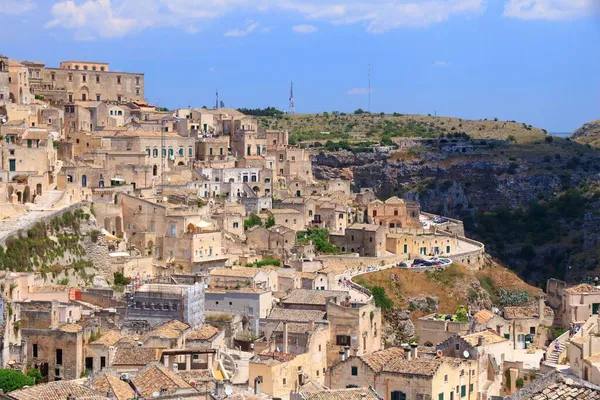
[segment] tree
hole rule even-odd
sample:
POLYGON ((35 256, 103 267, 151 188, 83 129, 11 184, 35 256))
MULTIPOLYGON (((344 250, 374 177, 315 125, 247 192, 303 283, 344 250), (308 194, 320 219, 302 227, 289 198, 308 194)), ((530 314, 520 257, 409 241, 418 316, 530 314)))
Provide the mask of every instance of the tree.
POLYGON ((393 302, 387 295, 384 288, 380 286, 376 286, 371 288, 371 292, 375 301, 376 306, 380 308, 383 311, 387 311, 393 308, 394 304, 393 302))
POLYGON ((271 216, 267 219, 265 226, 267 228, 273 227, 275 224, 275 218, 271 216))
POLYGON ((114 272, 113 276, 114 280, 114 284, 118 286, 124 286, 130 283, 131 281, 129 278, 125 277, 123 273, 119 272, 114 272))
POLYGON ((220 108, 225 108, 225 104, 221 99, 220 104, 220 108))
POLYGON ((25 375, 21 372, 7 369, 0 369, 0 389, 4 391, 5 393, 20 389, 26 386, 33 386, 35 383, 34 378, 25 375))
POLYGON ((262 221, 259 216, 255 215, 257 214, 252 214, 249 219, 244 220, 244 229, 246 230, 254 226, 262 226, 262 221))
POLYGON ((468 313, 467 309, 463 306, 462 305, 456 310, 455 314, 456 318, 456 322, 468 322, 468 313))
POLYGON ((34 379, 34 384, 37 384, 43 381, 43 377, 39 369, 35 368, 34 368, 27 371, 26 375, 31 378, 34 379))
POLYGON ((358 115, 363 114, 366 112, 360 108, 356 110, 355 109, 354 114, 358 115))

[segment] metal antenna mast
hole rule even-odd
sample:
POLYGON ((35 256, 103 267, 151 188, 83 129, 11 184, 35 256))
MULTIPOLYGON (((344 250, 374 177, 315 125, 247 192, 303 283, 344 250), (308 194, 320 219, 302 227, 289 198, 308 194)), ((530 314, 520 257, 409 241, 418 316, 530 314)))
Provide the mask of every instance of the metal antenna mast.
POLYGON ((217 88, 216 94, 216 98, 215 109, 219 109, 219 95, 218 90, 217 88))
POLYGON ((291 83, 290 90, 289 107, 289 111, 288 109, 289 114, 295 114, 295 105, 293 89, 293 81, 291 83))

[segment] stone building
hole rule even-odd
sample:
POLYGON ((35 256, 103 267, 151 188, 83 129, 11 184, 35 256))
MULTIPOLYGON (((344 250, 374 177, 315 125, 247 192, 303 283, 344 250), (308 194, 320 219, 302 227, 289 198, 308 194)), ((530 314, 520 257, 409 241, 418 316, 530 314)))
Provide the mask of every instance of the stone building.
POLYGON ((9 87, 9 74, 8 70, 9 64, 9 58, 0 54, 0 104, 9 101, 10 92, 9 87))
POLYGON ((76 101, 101 101, 121 103, 139 101, 144 101, 144 73, 116 72, 110 71, 109 64, 81 61, 62 61, 59 68, 48 68, 42 63, 23 62, 23 64, 32 82, 31 87, 33 93, 43 96, 46 101, 58 104, 72 103, 76 101))
POLYGON ((369 204, 367 208, 368 222, 374 224, 381 225, 392 228, 422 228, 419 218, 420 212, 420 207, 419 203, 406 201, 394 196, 383 202, 379 200, 375 200, 369 204))
POLYGON ((314 310, 327 311, 329 303, 333 302, 337 304, 341 304, 348 301, 348 293, 345 291, 327 290, 318 290, 297 289, 293 290, 280 300, 281 307, 287 309, 310 310, 314 310))
POLYGON ((569 287, 565 282, 555 279, 551 279, 547 281, 546 290, 549 305, 556 311, 556 319, 564 329, 572 324, 582 324, 592 316, 598 314, 600 310, 600 288, 584 283, 569 287))
POLYGON ((12 59, 8 61, 9 87, 9 99, 12 103, 21 104, 29 104, 33 102, 34 96, 32 93, 29 82, 29 77, 28 68, 23 64, 12 59))
POLYGON ((554 318, 554 311, 549 307, 545 305, 545 298, 539 297, 536 303, 524 306, 510 306, 504 307, 503 312, 504 319, 508 321, 508 338, 513 342, 516 349, 523 349, 532 344, 540 345, 546 343, 548 333, 546 327, 552 326, 554 318))
POLYGON ((386 250, 386 229, 383 225, 367 224, 360 224, 356 223, 347 227, 343 235, 335 234, 330 235, 330 241, 344 252, 358 252, 360 256, 369 257, 379 257, 385 254, 386 250))
POLYGON ((340 355, 346 351, 355 356, 363 356, 383 349, 381 334, 382 328, 382 315, 381 310, 377 307, 372 297, 365 303, 350 302, 346 300, 340 301, 329 301, 326 305, 327 319, 330 324, 330 343, 328 347, 328 360, 329 365, 335 364, 339 359, 340 355))
POLYGON ((457 399, 474 400, 478 399, 477 386, 476 361, 444 357, 427 358, 419 356, 416 344, 409 348, 405 349, 393 347, 363 356, 350 356, 329 369, 325 385, 332 389, 355 388, 366 388, 370 387, 387 400, 414 399, 436 399, 440 400, 457 399))

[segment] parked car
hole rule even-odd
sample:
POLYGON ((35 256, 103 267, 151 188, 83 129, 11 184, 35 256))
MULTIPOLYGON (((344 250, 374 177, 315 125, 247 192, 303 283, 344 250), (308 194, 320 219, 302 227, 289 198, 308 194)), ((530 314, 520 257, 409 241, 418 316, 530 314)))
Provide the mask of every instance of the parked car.
POLYGON ((413 264, 420 264, 426 262, 426 260, 422 259, 415 259, 413 262, 413 264))
POLYGON ((443 217, 439 217, 434 219, 434 223, 439 224, 449 222, 448 218, 443 217))
POLYGON ((397 267, 402 268, 407 268, 407 264, 405 262, 401 262, 397 264, 397 267))
POLYGON ((372 266, 368 267, 367 271, 369 272, 373 272, 376 271, 376 267, 372 266))

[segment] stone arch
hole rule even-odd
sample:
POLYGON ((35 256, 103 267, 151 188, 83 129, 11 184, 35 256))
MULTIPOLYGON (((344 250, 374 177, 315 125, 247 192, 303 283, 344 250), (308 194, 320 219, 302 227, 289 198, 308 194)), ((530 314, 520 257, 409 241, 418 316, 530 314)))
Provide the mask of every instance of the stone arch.
POLYGON ((183 161, 180 161, 178 164, 178 166, 184 166, 185 165, 183 161))
POLYGON ((229 181, 229 183, 234 183, 235 181, 235 179, 234 178, 230 178, 229 181))
POLYGON ((31 197, 31 191, 29 186, 26 186, 23 193, 23 203, 26 203, 30 201, 31 197))
POLYGON ((100 180, 99 182, 99 186, 100 188, 104 188, 105 187, 104 180, 100 180))
POLYGON ((154 165, 153 168, 153 176, 157 176, 158 174, 158 169, 157 165, 154 165))
POLYGON ((398 220, 393 220, 389 223, 389 227, 392 228, 402 228, 402 223, 398 220))
POLYGON ((254 193, 255 192, 257 195, 260 191, 260 188, 258 186, 254 186, 252 189, 254 193))
POLYGON ((111 218, 109 217, 105 217, 104 222, 104 229, 109 232, 111 232, 112 231, 114 235, 114 230, 111 230, 111 218))

